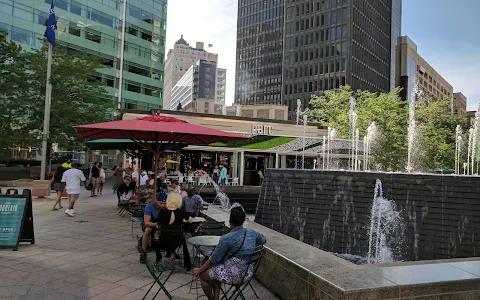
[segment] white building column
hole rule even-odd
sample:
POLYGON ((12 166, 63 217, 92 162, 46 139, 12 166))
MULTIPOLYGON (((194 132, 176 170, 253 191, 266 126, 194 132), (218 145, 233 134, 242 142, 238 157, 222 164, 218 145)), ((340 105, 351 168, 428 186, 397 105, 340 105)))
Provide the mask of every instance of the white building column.
POLYGON ((239 170, 238 161, 238 153, 234 152, 232 154, 232 172, 231 177, 233 178, 238 177, 238 168, 239 170))
POLYGON ((286 168, 286 155, 281 155, 280 158, 281 163, 280 164, 280 168, 286 168))
POLYGON ((279 162, 280 156, 278 152, 276 153, 275 154, 275 168, 278 169, 280 164, 280 160, 279 162))
POLYGON ((239 154, 239 164, 240 168, 239 177, 239 185, 242 186, 243 186, 244 176, 244 159, 245 161, 244 153, 246 152, 242 151, 239 154))

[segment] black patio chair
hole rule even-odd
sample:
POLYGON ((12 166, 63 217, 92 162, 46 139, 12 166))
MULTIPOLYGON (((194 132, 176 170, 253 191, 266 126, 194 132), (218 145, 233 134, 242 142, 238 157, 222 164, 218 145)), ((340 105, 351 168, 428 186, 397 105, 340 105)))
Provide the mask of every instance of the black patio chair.
POLYGON ((147 205, 139 204, 141 205, 136 204, 132 204, 130 208, 132 213, 132 215, 130 219, 131 223, 131 238, 135 237, 134 236, 133 232, 134 228, 134 223, 142 223, 144 218, 143 219, 145 207, 147 205))
POLYGON ((184 266, 191 269, 191 261, 184 235, 183 223, 179 225, 173 224, 167 226, 163 226, 159 229, 160 231, 157 248, 157 253, 165 251, 169 254, 174 254, 178 255, 180 246, 183 248, 183 256, 184 266))
POLYGON ((156 284, 158 284, 160 288, 156 293, 152 299, 155 299, 161 290, 170 300, 174 299, 165 287, 165 285, 175 270, 175 266, 174 262, 169 260, 161 261, 154 263, 148 261, 144 251, 140 246, 140 251, 141 255, 145 261, 146 266, 154 281, 146 293, 142 300, 145 300, 149 293, 156 284), (162 275, 165 277, 162 279, 162 275))
POLYGON ((223 294, 222 300, 225 299, 227 300, 241 298, 239 299, 246 300, 244 292, 247 287, 251 288, 254 294, 257 299, 259 298, 252 285, 251 286, 251 281, 255 275, 259 265, 260 260, 263 255, 265 250, 263 245, 261 245, 256 247, 254 252, 251 256, 249 262, 245 269, 242 273, 242 277, 243 277, 241 282, 237 284, 233 283, 221 282, 225 286, 229 286, 226 292, 223 286, 221 289, 223 294), (248 272, 251 267, 253 274, 251 278, 247 278, 248 272), (232 293, 229 295, 230 291, 232 293))

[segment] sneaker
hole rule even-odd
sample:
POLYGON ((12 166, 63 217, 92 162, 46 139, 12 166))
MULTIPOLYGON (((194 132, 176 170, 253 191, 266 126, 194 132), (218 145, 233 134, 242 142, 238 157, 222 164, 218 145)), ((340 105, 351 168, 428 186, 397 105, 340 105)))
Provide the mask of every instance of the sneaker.
POLYGON ((68 210, 65 211, 65 215, 66 214, 71 217, 75 216, 74 215, 73 210, 66 209, 68 210))
POLYGON ((75 214, 75 213, 74 209, 72 209, 69 211, 73 214, 75 214))

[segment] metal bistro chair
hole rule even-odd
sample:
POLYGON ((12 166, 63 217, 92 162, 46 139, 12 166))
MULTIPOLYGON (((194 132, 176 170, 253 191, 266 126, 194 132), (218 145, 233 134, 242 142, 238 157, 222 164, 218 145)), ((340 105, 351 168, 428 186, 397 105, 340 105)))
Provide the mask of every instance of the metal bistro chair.
POLYGON ((140 246, 140 252, 143 259, 145 260, 147 268, 151 275, 154 281, 142 299, 144 300, 155 285, 158 284, 160 288, 156 293, 153 298, 154 300, 160 291, 161 291, 171 300, 173 299, 172 295, 168 291, 165 286, 168 280, 176 269, 174 262, 169 260, 161 261, 154 263, 148 261, 144 250, 140 246), (165 276, 162 280, 161 278, 163 274, 165 276))
POLYGON ((225 299, 227 300, 241 298, 239 299, 246 300, 244 292, 247 287, 251 288, 257 300, 259 297, 251 284, 251 281, 255 275, 259 265, 260 260, 263 255, 265 250, 263 245, 261 245, 256 247, 254 252, 250 258, 249 263, 245 269, 242 274, 242 280, 239 284, 235 284, 222 282, 224 287, 221 288, 223 294, 222 300, 225 299), (248 272, 251 267, 253 274, 251 278, 247 279, 248 272), (230 286, 226 291, 224 288, 225 286, 230 286), (230 291, 232 293, 229 295, 230 291))
POLYGON ((131 208, 132 212, 131 223, 132 224, 131 229, 131 238, 135 237, 134 236, 133 231, 134 227, 134 223, 142 223, 143 221, 145 206, 147 205, 141 205, 132 205, 131 208))

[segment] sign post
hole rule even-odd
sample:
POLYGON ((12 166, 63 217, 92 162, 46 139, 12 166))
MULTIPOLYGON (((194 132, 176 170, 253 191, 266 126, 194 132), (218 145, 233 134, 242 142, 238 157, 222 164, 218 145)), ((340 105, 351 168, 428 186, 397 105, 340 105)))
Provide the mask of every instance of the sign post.
POLYGON ((32 203, 31 193, 30 190, 24 190, 22 195, 0 195, 0 248, 13 248, 14 251, 18 250, 19 242, 30 242, 31 244, 35 244, 33 224, 32 203))

